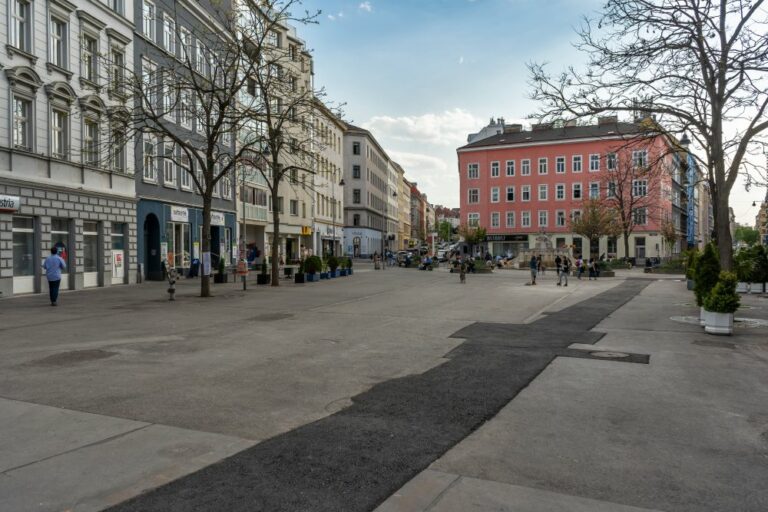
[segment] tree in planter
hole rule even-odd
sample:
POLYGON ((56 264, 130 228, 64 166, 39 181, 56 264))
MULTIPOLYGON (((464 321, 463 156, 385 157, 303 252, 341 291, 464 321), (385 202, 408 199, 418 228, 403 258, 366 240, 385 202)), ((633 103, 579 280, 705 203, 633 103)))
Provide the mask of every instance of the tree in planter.
POLYGON ((313 255, 306 258, 305 263, 305 269, 306 273, 314 275, 322 270, 323 264, 321 258, 315 255, 313 255))
POLYGON ((737 277, 733 272, 721 271, 715 285, 707 296, 704 302, 704 306, 707 311, 718 313, 735 313, 740 306, 740 300, 736 291, 737 281, 737 277))
POLYGON ((599 199, 589 199, 584 202, 582 212, 570 219, 570 227, 571 231, 588 239, 591 248, 602 236, 616 236, 620 231, 616 218, 615 210, 599 199))
POLYGON ((739 174, 744 173, 748 163, 745 158, 751 149, 759 149, 760 138, 768 129, 768 90, 764 85, 768 71, 765 65, 768 43, 765 33, 766 0, 713 0, 607 0, 601 13, 594 19, 585 18, 577 33, 577 47, 588 56, 587 71, 581 72, 572 67, 552 76, 541 63, 529 65, 533 90, 531 96, 542 104, 540 116, 551 118, 578 118, 618 112, 649 118, 654 115, 659 122, 648 123, 649 131, 671 136, 689 130, 695 143, 702 148, 704 155, 700 160, 706 172, 714 211, 716 237, 720 261, 725 269, 732 268, 732 245, 729 214, 729 196, 739 174))
POLYGON ((330 254, 326 259, 327 264, 331 272, 335 273, 336 270, 339 266, 339 261, 337 257, 332 254, 330 254))
POLYGON ((459 234, 470 247, 470 254, 474 254, 475 245, 485 242, 487 232, 484 227, 461 224, 458 229, 459 234))
POLYGON ((720 266, 717 253, 713 244, 707 244, 702 254, 697 259, 694 272, 694 279, 695 281, 694 290, 697 306, 704 306, 705 299, 717 283, 720 272, 720 266))

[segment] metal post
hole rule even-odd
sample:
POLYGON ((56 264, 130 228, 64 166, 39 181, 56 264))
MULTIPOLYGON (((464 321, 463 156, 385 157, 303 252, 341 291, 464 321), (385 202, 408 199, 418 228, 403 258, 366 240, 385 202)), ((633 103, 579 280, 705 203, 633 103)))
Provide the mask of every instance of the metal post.
MULTIPOLYGON (((246 226, 245 203, 245 173, 244 169, 241 169, 242 181, 241 191, 242 219, 241 247, 240 250, 240 259, 245 262, 247 270, 247 258, 245 254, 246 244, 246 226)), ((243 291, 247 291, 247 275, 243 273, 242 277, 243 291)))

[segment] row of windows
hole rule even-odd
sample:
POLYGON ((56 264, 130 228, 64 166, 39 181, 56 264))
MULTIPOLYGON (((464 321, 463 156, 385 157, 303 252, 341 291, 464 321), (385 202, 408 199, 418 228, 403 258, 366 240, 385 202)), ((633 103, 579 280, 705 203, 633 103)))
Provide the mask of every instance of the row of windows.
MULTIPOLYGON (((556 210, 554 218, 554 227, 567 227, 567 219, 578 219, 581 214, 581 210, 571 210, 570 216, 566 217, 566 210, 556 210)), ((633 210, 633 223, 638 226, 647 225, 647 208, 638 208, 633 210)), ((536 227, 542 228, 549 227, 549 220, 550 212, 547 210, 539 210, 537 217, 538 222, 536 227)), ((532 227, 532 211, 521 211, 519 220, 521 228, 532 227)), ((501 228, 501 212, 491 212, 489 220, 489 228, 501 228)), ((505 214, 505 227, 510 228, 516 228, 516 211, 507 211, 505 214)), ((481 220, 480 213, 473 212, 468 214, 468 224, 471 226, 477 226, 481 225, 481 220)))
MULTIPOLYGON (((610 171, 615 170, 618 162, 616 153, 608 153, 602 158, 600 154, 588 154, 588 166, 590 172, 599 172, 601 168, 601 160, 605 160, 605 168, 610 171)), ((632 153, 633 167, 643 167, 647 165, 647 150, 637 150, 632 153)), ((583 155, 571 155, 571 173, 579 173, 583 171, 583 155)), ((480 179, 480 163, 468 163, 467 168, 467 179, 480 179)), ((540 157, 537 161, 537 174, 545 175, 549 173, 549 157, 540 157)), ((520 176, 529 176, 532 172, 532 159, 520 159, 520 176)), ((497 178, 501 176, 501 161, 492 161, 489 165, 489 177, 497 178)), ((557 156, 555 160, 555 173, 560 174, 566 173, 566 156, 557 156)), ((505 160, 505 176, 510 177, 516 176, 516 160, 505 160)))
MULTIPOLYGON (((632 187, 632 195, 635 197, 645 197, 648 193, 648 184, 647 180, 633 180, 632 187)), ((591 182, 589 185, 589 199, 598 199, 601 197, 600 182, 591 182)), ((583 198, 582 183, 572 183, 571 199, 575 200, 579 200, 583 198)), ((467 200, 469 204, 476 204, 480 202, 480 190, 476 188, 468 189, 468 196, 467 200)), ((549 186, 546 184, 538 184, 538 201, 546 201, 549 199, 549 186)), ((566 200, 566 184, 555 184, 555 200, 566 200)), ((532 185, 524 185, 520 187, 521 193, 521 201, 526 202, 531 200, 532 185)), ((500 187, 490 187, 490 203, 496 203, 501 201, 501 191, 500 187)), ((617 188, 615 182, 608 182, 606 192, 606 197, 610 198, 617 196, 617 188)), ((515 186, 506 186, 506 202, 514 202, 516 199, 515 186)))

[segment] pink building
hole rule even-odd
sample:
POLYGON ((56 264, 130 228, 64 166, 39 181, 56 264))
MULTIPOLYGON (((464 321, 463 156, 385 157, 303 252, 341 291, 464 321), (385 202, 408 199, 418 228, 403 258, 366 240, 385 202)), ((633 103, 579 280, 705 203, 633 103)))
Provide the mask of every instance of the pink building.
POLYGON ((531 131, 524 131, 521 125, 504 125, 489 136, 469 136, 470 143, 458 149, 461 202, 461 223, 487 228, 488 249, 495 255, 548 245, 560 248, 570 248, 575 255, 597 254, 612 257, 624 257, 623 237, 603 237, 596 246, 588 247, 589 241, 571 232, 570 219, 580 214, 585 198, 612 200, 623 192, 635 198, 631 215, 635 225, 630 238, 629 257, 664 257, 673 251, 665 245, 659 229, 665 221, 673 222, 681 233, 685 231, 685 196, 677 156, 672 154, 663 137, 642 135, 638 124, 617 122, 615 117, 601 119, 597 125, 553 127, 549 125, 534 125, 531 131))

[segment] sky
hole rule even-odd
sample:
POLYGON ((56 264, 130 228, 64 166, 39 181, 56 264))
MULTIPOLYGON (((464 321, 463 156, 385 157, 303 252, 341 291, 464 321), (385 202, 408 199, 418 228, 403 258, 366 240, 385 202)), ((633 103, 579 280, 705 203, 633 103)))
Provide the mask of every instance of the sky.
MULTIPOLYGON (((325 88, 330 106, 343 104, 344 120, 370 130, 391 158, 401 164, 408 179, 416 182, 431 203, 459 207, 459 185, 456 149, 466 143, 467 135, 478 131, 492 118, 504 117, 507 122, 523 121, 536 111, 536 104, 529 99, 527 62, 546 62, 554 71, 583 63, 585 59, 572 46, 575 36, 574 29, 584 15, 595 14, 604 0, 305 0, 304 7, 311 12, 321 10, 316 24, 298 27, 299 34, 313 52, 315 68, 315 87, 325 88)), ((765 198, 765 189, 753 189, 748 193, 737 183, 730 198, 738 222, 753 225, 758 208, 750 205, 765 198)))

